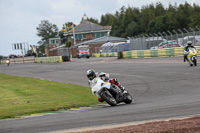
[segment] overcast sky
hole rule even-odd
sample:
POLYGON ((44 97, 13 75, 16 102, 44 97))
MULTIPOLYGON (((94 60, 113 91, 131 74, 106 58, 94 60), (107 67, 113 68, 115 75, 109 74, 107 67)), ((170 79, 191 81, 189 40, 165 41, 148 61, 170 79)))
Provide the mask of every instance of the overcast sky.
MULTIPOLYGON (((17 54, 17 55, 21 54, 21 51, 12 49, 12 43, 21 43, 26 42, 30 45, 38 45, 37 42, 41 39, 36 35, 37 31, 36 28, 40 24, 41 20, 48 20, 52 23, 57 25, 59 29, 62 29, 63 24, 66 22, 73 22, 77 25, 79 24, 85 12, 89 18, 91 17, 100 20, 101 15, 105 15, 107 13, 114 13, 118 10, 123 6, 128 7, 128 6, 141 8, 144 5, 159 2, 158 0, 99 0, 0 0, 0 55, 6 56, 10 54, 17 54)), ((159 0, 163 5, 167 7, 170 3, 174 5, 174 3, 181 4, 185 3, 186 0, 159 0)), ((188 3, 195 3, 200 5, 200 0, 187 0, 188 3)))

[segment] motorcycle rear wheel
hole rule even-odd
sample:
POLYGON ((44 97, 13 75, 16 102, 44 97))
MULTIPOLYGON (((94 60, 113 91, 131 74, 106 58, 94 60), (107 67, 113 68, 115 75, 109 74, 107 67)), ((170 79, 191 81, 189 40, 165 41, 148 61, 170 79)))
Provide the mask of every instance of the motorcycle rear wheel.
POLYGON ((103 94, 102 92, 102 99, 108 103, 108 104, 112 106, 116 106, 117 104, 117 103, 114 97, 107 91, 106 90, 103 94))

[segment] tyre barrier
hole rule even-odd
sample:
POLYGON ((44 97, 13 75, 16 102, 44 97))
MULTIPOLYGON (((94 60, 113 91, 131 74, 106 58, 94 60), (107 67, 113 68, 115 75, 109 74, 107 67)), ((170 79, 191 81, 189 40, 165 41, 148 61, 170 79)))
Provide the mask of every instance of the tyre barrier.
MULTIPOLYGON (((72 59, 72 58, 68 56, 53 56, 49 57, 37 57, 33 58, 33 61, 31 62, 40 63, 58 63, 70 61, 71 63, 72 59)), ((6 64, 6 60, 0 60, 0 64, 6 64)), ((17 63, 17 62, 18 61, 14 62, 17 63)), ((27 60, 26 61, 27 63, 27 60)))
POLYGON ((6 60, 0 60, 0 64, 6 64, 6 60))
POLYGON ((58 63, 63 62, 63 57, 61 56, 54 56, 50 57, 36 57, 35 59, 35 63, 58 63))
MULTIPOLYGON (((184 48, 182 47, 178 47, 174 48, 169 48, 153 50, 136 50, 120 52, 116 53, 118 52, 110 53, 104 53, 100 54, 100 53, 93 54, 93 57, 118 57, 119 59, 122 58, 124 59, 129 58, 143 58, 160 57, 180 57, 184 55, 183 52, 184 54, 184 48)), ((198 57, 200 54, 200 46, 195 46, 196 48, 199 52, 198 53, 198 57)))

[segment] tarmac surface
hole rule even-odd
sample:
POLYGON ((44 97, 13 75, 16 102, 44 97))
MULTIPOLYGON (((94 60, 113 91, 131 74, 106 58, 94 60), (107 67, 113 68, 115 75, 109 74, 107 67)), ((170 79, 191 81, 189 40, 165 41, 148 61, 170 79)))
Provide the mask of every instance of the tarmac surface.
POLYGON ((109 73, 112 78, 117 78, 124 87, 128 90, 135 100, 132 104, 126 105, 125 103, 115 107, 105 106, 96 107, 89 109, 66 112, 22 119, 0 120, 0 132, 8 133, 12 132, 19 133, 24 132, 28 133, 37 132, 45 132, 61 130, 66 130, 79 129, 85 127, 93 127, 107 125, 123 124, 124 123, 145 121, 172 118, 192 116, 196 116, 200 114, 199 109, 200 111, 200 67, 190 67, 188 63, 184 63, 182 57, 168 58, 158 58, 136 59, 130 59, 120 60, 113 58, 101 58, 79 59, 75 59, 71 62, 61 63, 50 63, 46 64, 42 63, 10 64, 10 66, 0 64, 0 73, 4 73, 13 75, 43 79, 86 86, 88 86, 88 80, 86 76, 86 71, 89 69, 93 69, 99 72, 103 71, 109 73))

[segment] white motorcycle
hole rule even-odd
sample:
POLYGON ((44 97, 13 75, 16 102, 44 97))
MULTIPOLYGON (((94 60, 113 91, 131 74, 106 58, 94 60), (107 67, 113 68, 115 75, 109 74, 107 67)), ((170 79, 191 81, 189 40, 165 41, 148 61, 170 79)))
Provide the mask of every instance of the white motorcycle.
POLYGON ((92 89, 92 93, 108 103, 108 104, 112 106, 116 106, 118 103, 123 102, 127 104, 130 104, 132 101, 132 97, 125 89, 123 93, 120 88, 117 86, 113 84, 109 83, 109 81, 104 81, 99 77, 97 77, 93 79, 90 83, 91 89, 92 89))
POLYGON ((8 58, 6 61, 7 67, 8 65, 9 67, 10 61, 8 58))
POLYGON ((189 64, 192 66, 195 65, 193 66, 197 66, 197 53, 198 51, 194 48, 189 48, 189 51, 187 56, 189 64))

